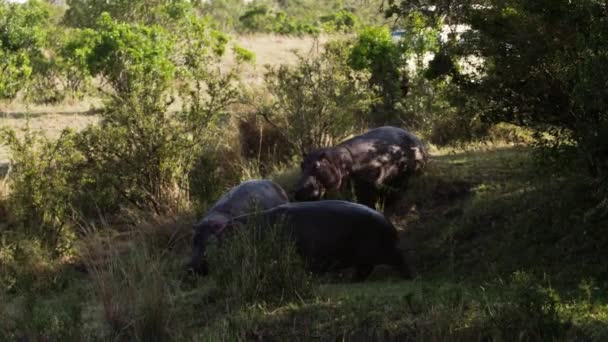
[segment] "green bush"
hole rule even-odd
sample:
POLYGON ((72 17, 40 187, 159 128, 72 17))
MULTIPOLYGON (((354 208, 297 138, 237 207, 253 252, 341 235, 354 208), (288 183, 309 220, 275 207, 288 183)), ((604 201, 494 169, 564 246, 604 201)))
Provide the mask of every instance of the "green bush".
POLYGON ((384 27, 366 27, 361 31, 351 47, 348 59, 349 64, 354 70, 365 71, 370 74, 369 85, 375 96, 379 98, 380 102, 374 105, 372 112, 367 118, 373 125, 381 125, 395 121, 396 108, 397 104, 404 96, 402 86, 407 77, 401 69, 405 62, 404 51, 401 46, 393 42, 389 30, 384 27))
POLYGON ((211 273, 218 287, 230 302, 239 305, 254 303, 262 303, 276 305, 307 299, 315 294, 315 284, 309 272, 305 270, 305 266, 302 259, 297 252, 294 242, 287 237, 282 222, 272 226, 257 227, 255 220, 261 219, 254 216, 247 226, 234 229, 220 246, 212 246, 208 252, 211 273))
POLYGON ((212 135, 213 128, 227 116, 227 106, 235 100, 238 93, 234 83, 236 76, 234 72, 222 73, 214 67, 225 50, 227 37, 221 33, 210 29, 206 22, 192 17, 184 18, 179 27, 178 41, 171 37, 167 31, 157 26, 150 27, 141 25, 117 23, 105 15, 100 18, 98 31, 88 31, 95 38, 84 40, 92 45, 87 49, 87 61, 92 75, 98 75, 106 79, 112 88, 111 99, 102 114, 102 121, 98 127, 90 127, 81 134, 79 147, 86 159, 92 186, 100 190, 107 188, 114 193, 109 197, 115 202, 161 213, 183 209, 189 200, 189 175, 205 144, 212 135), (179 89, 182 101, 182 110, 177 113, 170 113, 169 107, 174 100, 172 88, 175 81, 181 81, 179 89), (115 170, 111 174, 105 170, 115 170))
POLYGON ((323 16, 320 19, 325 32, 335 32, 346 33, 354 31, 356 29, 360 22, 359 18, 352 12, 345 9, 341 9, 329 15, 323 16))
POLYGON ((103 12, 107 13, 120 22, 133 23, 139 23, 149 25, 154 25, 171 26, 173 21, 192 12, 192 5, 190 1, 180 0, 162 0, 158 1, 140 0, 121 0, 107 1, 85 0, 67 0, 66 3, 68 7, 64 17, 64 23, 72 27, 89 28, 96 26, 96 21, 103 12))
POLYGON ((238 18, 241 26, 241 31, 250 33, 254 32, 275 33, 289 35, 296 35, 307 34, 316 35, 320 33, 320 30, 316 24, 302 21, 280 10, 276 11, 265 4, 253 4, 248 6, 244 13, 238 18))
POLYGON ((78 190, 78 176, 76 167, 83 157, 76 152, 76 136, 74 132, 67 130, 55 141, 49 139, 39 132, 35 132, 26 128, 23 132, 23 138, 19 138, 14 130, 6 129, 1 131, 0 139, 10 148, 13 167, 9 181, 10 192, 7 202, 10 215, 14 228, 40 240, 56 254, 60 255, 69 251, 71 243, 74 238, 70 223, 74 213, 72 205, 78 190))
POLYGON ((265 84, 273 99, 271 105, 262 109, 260 114, 269 122, 280 129, 291 144, 293 153, 305 153, 318 148, 332 145, 339 142, 359 128, 365 122, 362 118, 373 101, 364 82, 360 81, 359 76, 351 70, 347 63, 346 48, 337 42, 318 55, 298 56, 298 62, 294 67, 284 66, 269 69, 265 76, 265 84))
POLYGON ((24 4, 10 3, 3 0, 0 4, 0 99, 13 99, 17 96, 18 92, 27 86, 32 74, 32 59, 44 59, 43 50, 49 14, 45 7, 39 1, 29 1, 24 4))

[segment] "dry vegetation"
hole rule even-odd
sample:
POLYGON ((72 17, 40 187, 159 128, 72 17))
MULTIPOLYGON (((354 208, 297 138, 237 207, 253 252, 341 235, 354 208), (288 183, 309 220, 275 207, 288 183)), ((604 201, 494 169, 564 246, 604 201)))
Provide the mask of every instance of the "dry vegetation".
MULTIPOLYGON (((103 106, 102 101, 96 98, 88 98, 82 101, 62 103, 58 105, 40 105, 26 104, 20 100, 16 100, 9 103, 0 103, 0 125, 18 129, 25 127, 28 123, 33 130, 42 130, 50 137, 57 137, 63 129, 69 127, 79 130, 90 124, 96 124, 98 119, 94 112, 103 106)), ((244 86, 248 87, 262 83, 266 65, 294 64, 297 60, 295 52, 306 53, 321 46, 331 38, 323 36, 316 39, 308 36, 302 37, 295 37, 265 34, 234 37, 234 42, 255 53, 255 63, 243 66, 241 77, 244 86)), ((5 160, 9 158, 8 151, 4 146, 0 146, 0 160, 5 160)), ((225 58, 225 64, 228 68, 234 65, 234 56, 230 53, 225 58)), ((178 108, 179 103, 173 107, 178 108)))

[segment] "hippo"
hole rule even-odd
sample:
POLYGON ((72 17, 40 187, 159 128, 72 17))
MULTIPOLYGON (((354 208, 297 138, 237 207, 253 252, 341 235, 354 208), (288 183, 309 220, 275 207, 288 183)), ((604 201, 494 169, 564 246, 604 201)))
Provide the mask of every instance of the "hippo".
MULTIPOLYGON (((353 281, 363 281, 370 275, 376 265, 389 265, 398 271, 403 278, 411 279, 412 275, 402 252, 397 246, 398 240, 398 233, 395 227, 380 213, 368 207, 355 203, 338 200, 322 200, 324 201, 287 203, 268 210, 240 216, 233 219, 217 236, 223 239, 226 234, 236 229, 260 229, 264 230, 274 226, 282 230, 287 238, 293 239, 298 253, 302 256, 309 270, 317 274, 329 271, 354 267, 353 281)), ((196 234, 194 240, 200 250, 204 252, 207 238, 204 234, 196 234)))
MULTIPOLYGON (((239 216, 259 210, 264 210, 276 207, 289 201, 286 192, 277 184, 269 180, 250 180, 242 183, 234 187, 221 197, 199 222, 193 226, 195 241, 202 236, 206 239, 217 232, 223 230, 228 223, 235 217, 239 216)), ((191 260, 187 265, 189 269, 197 273, 207 274, 206 265, 203 261, 203 254, 198 243, 193 243, 193 251, 191 260)))
POLYGON ((374 129, 345 141, 334 147, 325 148, 314 151, 305 156, 301 166, 301 174, 295 188, 295 199, 299 201, 312 201, 321 199, 327 191, 341 191, 352 179, 358 203, 374 208, 383 190, 387 190, 394 197, 398 189, 403 188, 412 175, 420 174, 428 161, 428 153, 419 139, 411 133, 401 128, 387 126, 374 129))

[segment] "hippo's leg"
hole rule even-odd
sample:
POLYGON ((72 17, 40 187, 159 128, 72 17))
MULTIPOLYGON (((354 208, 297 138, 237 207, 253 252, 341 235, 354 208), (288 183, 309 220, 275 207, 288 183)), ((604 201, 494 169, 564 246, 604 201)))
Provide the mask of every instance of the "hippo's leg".
POLYGON ((394 178, 388 182, 386 191, 383 196, 383 200, 386 210, 387 208, 390 212, 397 203, 403 194, 406 190, 410 176, 409 174, 403 174, 394 178))
POLYGON ((376 188, 372 184, 362 181, 356 181, 354 185, 355 187, 355 194, 357 198, 357 202, 361 204, 365 205, 375 210, 377 199, 378 201, 378 196, 376 188))
POLYGON ((353 282, 360 282, 365 280, 369 277, 372 272, 374 268, 374 265, 368 264, 362 264, 355 267, 355 271, 353 275, 353 282))

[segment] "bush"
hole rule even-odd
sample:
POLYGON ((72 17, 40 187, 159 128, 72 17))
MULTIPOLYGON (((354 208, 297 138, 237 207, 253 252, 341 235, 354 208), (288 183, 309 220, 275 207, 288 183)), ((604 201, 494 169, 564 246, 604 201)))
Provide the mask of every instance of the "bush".
POLYGON ((205 150, 199 156, 189 174, 190 190, 190 195, 195 209, 200 215, 221 196, 226 191, 240 182, 242 172, 240 156, 232 149, 225 147, 220 147, 214 150, 205 150))
POLYGON ((7 202, 12 224, 19 231, 43 242, 56 256, 69 252, 73 236, 70 224, 74 213, 72 205, 75 201, 75 196, 78 191, 77 166, 82 159, 75 149, 75 133, 66 129, 56 141, 50 140, 40 133, 32 131, 27 128, 23 130, 23 138, 19 139, 15 131, 8 129, 1 130, 0 138, 9 148, 12 153, 12 160, 13 168, 9 181, 10 192, 7 202))
POLYGON ((250 161, 255 162, 259 169, 259 172, 264 176, 268 174, 276 165, 290 161, 291 157, 291 151, 289 147, 289 143, 286 138, 278 128, 269 124, 257 116, 253 115, 249 115, 238 122, 240 146, 241 156, 250 161))
POLYGON ((189 176, 213 129, 227 115, 226 107, 236 99, 238 93, 234 84, 235 72, 221 73, 215 67, 225 50, 227 37, 219 32, 210 29, 204 21, 191 17, 185 17, 177 29, 179 41, 171 38, 168 32, 159 27, 117 23, 106 15, 100 19, 98 31, 89 31, 93 38, 89 42, 87 59, 91 74, 103 77, 112 87, 111 99, 103 113, 100 126, 87 129, 80 136, 81 151, 87 160, 92 186, 100 190, 111 189, 114 202, 160 213, 182 210, 189 202, 189 176), (171 86, 179 80, 183 103, 182 111, 174 114, 170 113, 169 107, 173 101, 171 86), (105 170, 115 170, 111 175, 105 170))
POLYGON ((239 16, 239 21, 242 27, 241 31, 250 33, 257 32, 301 35, 302 34, 309 34, 316 35, 321 32, 318 27, 314 24, 301 21, 293 17, 282 11, 275 11, 265 4, 254 4, 248 6, 243 15, 239 16))
POLYGON ((348 61, 350 67, 356 70, 369 72, 370 76, 368 80, 370 89, 381 100, 373 106, 372 112, 367 118, 373 125, 381 125, 393 122, 397 119, 396 114, 397 103, 405 96, 404 86, 407 82, 407 77, 400 69, 405 63, 404 51, 401 46, 394 43, 387 28, 381 27, 367 27, 360 32, 349 52, 348 61))
POLYGON ((236 229, 222 242, 221 247, 212 248, 208 251, 211 273, 215 280, 218 288, 222 290, 229 301, 238 305, 253 303, 264 303, 274 305, 279 305, 312 297, 315 291, 314 283, 310 273, 305 270, 303 261, 297 252, 294 242, 287 238, 284 227, 280 223, 276 225, 257 228, 255 220, 260 219, 254 217, 248 226, 236 229))
POLYGON ((362 117, 368 110, 372 100, 364 82, 359 79, 359 75, 353 72, 347 64, 345 47, 341 44, 334 44, 319 55, 298 56, 298 63, 295 67, 281 66, 277 68, 270 68, 265 77, 266 88, 274 97, 271 107, 263 108, 261 114, 266 120, 279 129, 291 144, 292 153, 305 153, 318 148, 333 145, 357 130, 363 123, 362 117))
POLYGON ((329 15, 323 16, 320 19, 323 24, 324 31, 329 33, 334 32, 346 33, 351 32, 356 29, 360 22, 359 18, 353 13, 345 9, 341 9, 329 15))
POLYGON ((39 1, 29 1, 24 4, 10 3, 3 0, 0 4, 0 99, 14 99, 20 90, 27 86, 32 72, 32 59, 44 59, 43 48, 48 22, 49 13, 39 1))

